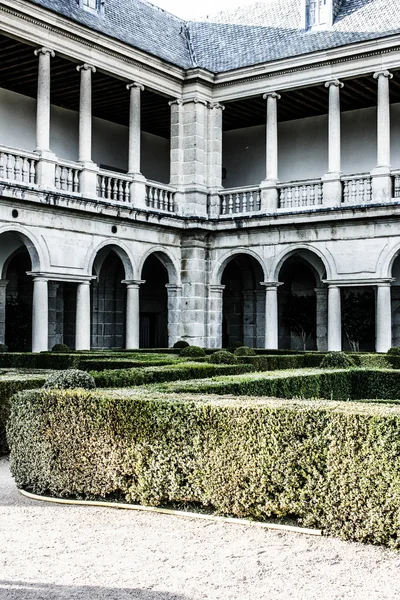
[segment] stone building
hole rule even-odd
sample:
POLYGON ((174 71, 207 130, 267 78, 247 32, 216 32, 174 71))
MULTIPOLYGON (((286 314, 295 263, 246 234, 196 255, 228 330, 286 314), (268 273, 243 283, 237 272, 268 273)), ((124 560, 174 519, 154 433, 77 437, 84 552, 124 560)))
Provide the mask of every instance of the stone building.
POLYGON ((13 348, 43 351, 62 341, 77 349, 121 347, 164 347, 182 339, 211 349, 236 342, 267 348, 339 349, 351 339, 342 317, 356 305, 369 320, 370 333, 362 339, 365 348, 383 351, 400 343, 400 237, 398 216, 400 197, 400 13, 396 0, 266 0, 194 22, 185 22, 142 0, 0 0, 0 339, 13 348), (311 324, 305 334, 294 324, 301 306, 311 324))

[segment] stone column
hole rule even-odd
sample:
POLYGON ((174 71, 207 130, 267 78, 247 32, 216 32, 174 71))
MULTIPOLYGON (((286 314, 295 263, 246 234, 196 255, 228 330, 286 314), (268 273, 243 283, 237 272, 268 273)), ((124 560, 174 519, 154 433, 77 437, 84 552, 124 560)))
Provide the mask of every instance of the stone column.
POLYGON ((80 85, 80 98, 79 121, 79 160, 83 167, 80 178, 80 188, 83 195, 87 197, 97 197, 97 178, 98 168, 92 161, 92 73, 97 72, 95 67, 85 63, 85 64, 76 67, 81 76, 80 85))
POLYGON ((75 344, 75 350, 91 350, 91 311, 90 288, 90 282, 82 282, 77 284, 76 311, 76 321, 75 344))
POLYGON ((40 155, 36 173, 36 180, 39 186, 46 189, 52 189, 55 185, 55 169, 56 157, 50 150, 50 112, 51 108, 50 103, 51 71, 51 58, 55 56, 55 52, 48 48, 43 47, 34 51, 34 55, 38 57, 38 75, 37 98, 36 121, 36 150, 40 155))
POLYGON ((329 285, 328 292, 328 351, 342 351, 342 337, 341 333, 342 329, 341 322, 341 289, 336 285, 329 285))
POLYGON ((126 344, 125 342, 126 349, 139 349, 140 345, 140 307, 139 296, 140 286, 146 282, 142 280, 123 281, 127 286, 126 311, 126 344))
POLYGON ((342 199, 341 168, 341 120, 340 97, 340 89, 344 87, 343 83, 337 80, 333 80, 325 83, 325 87, 329 89, 329 106, 328 129, 328 171, 323 178, 324 205, 329 206, 340 206, 342 199))
POLYGON ((182 286, 174 284, 166 284, 168 299, 168 343, 169 347, 173 347, 175 343, 181 339, 181 306, 182 286))
POLYGON ((130 188, 131 194, 131 203, 136 208, 146 208, 145 195, 146 192, 145 187, 146 179, 141 173, 141 94, 144 90, 144 86, 136 82, 127 85, 130 95, 129 130, 129 148, 128 173, 132 176, 133 180, 130 188))
POLYGON ((328 343, 327 336, 328 330, 327 326, 328 322, 328 290, 324 287, 320 287, 315 289, 316 297, 316 342, 318 351, 326 351, 328 347, 328 343))
POLYGON ((0 280, 0 343, 5 345, 6 316, 6 290, 8 282, 7 280, 0 280))
POLYGON ((277 188, 278 176, 278 130, 277 107, 277 102, 281 97, 277 92, 270 92, 263 95, 263 99, 267 101, 266 136, 266 179, 261 183, 262 195, 262 210, 266 212, 276 212, 278 205, 278 192, 277 188))
POLYGON ((208 339, 207 346, 210 348, 222 348, 223 340, 223 332, 222 328, 223 318, 223 293, 225 289, 225 285, 210 285, 209 288, 208 317, 208 339))
POLYGON ((207 146, 208 166, 208 173, 207 177, 209 189, 209 217, 219 218, 220 213, 220 198, 219 193, 223 187, 222 182, 222 152, 223 116, 224 106, 218 103, 210 103, 208 114, 208 142, 207 146))
POLYGON ((377 79, 378 91, 377 124, 377 166, 372 172, 372 197, 374 202, 386 202, 392 199, 391 160, 390 109, 390 94, 389 83, 393 76, 389 71, 384 70, 375 73, 373 78, 377 79))
POLYGON ((392 347, 392 322, 391 299, 391 284, 387 282, 377 285, 376 314, 376 351, 385 353, 392 347))
POLYGON ((182 278, 182 298, 181 305, 182 339, 186 340, 190 345, 196 345, 204 347, 206 340, 206 317, 207 295, 206 283, 207 279, 207 268, 208 262, 206 256, 207 246, 206 235, 199 233, 190 232, 188 235, 183 237, 181 242, 182 278))
POLYGON ((281 284, 278 282, 263 282, 261 285, 265 286, 266 290, 265 317, 265 349, 278 349, 279 338, 278 333, 278 288, 281 284))
POLYGON ((48 350, 48 279, 40 276, 33 276, 33 301, 32 324, 32 352, 40 352, 48 350))

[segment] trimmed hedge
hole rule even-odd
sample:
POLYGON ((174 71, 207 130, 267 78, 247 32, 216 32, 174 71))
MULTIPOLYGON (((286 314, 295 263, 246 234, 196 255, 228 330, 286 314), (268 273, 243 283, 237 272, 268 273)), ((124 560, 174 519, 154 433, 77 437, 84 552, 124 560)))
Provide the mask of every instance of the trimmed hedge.
POLYGON ((61 497, 102 498, 158 506, 173 503, 202 506, 222 514, 260 519, 275 517, 295 517, 305 526, 323 528, 326 533, 357 541, 400 547, 400 407, 322 402, 281 401, 269 399, 210 399, 206 402, 189 396, 180 400, 166 397, 71 391, 24 392, 14 397, 8 429, 8 437, 11 449, 11 469, 18 487, 38 493, 61 497))
POLYGON ((17 392, 28 389, 40 388, 44 384, 46 377, 41 375, 35 376, 21 376, 15 375, 15 378, 4 379, 0 379, 0 456, 7 454, 9 450, 6 439, 6 424, 10 411, 10 398, 17 392))
POLYGON ((158 387, 163 392, 181 393, 231 395, 266 396, 282 398, 322 398, 345 401, 345 400, 378 399, 395 401, 400 398, 400 372, 393 370, 375 370, 359 369, 337 370, 328 369, 305 372, 300 370, 291 372, 285 371, 270 373, 252 373, 245 375, 218 377, 212 380, 176 382, 168 383, 158 387))
POLYGON ((247 373, 253 370, 252 365, 215 365, 207 363, 185 362, 173 366, 159 367, 151 367, 139 369, 133 369, 111 370, 99 372, 92 371, 91 374, 94 377, 97 387, 104 388, 108 388, 129 387, 148 384, 214 377, 224 374, 225 375, 247 373))

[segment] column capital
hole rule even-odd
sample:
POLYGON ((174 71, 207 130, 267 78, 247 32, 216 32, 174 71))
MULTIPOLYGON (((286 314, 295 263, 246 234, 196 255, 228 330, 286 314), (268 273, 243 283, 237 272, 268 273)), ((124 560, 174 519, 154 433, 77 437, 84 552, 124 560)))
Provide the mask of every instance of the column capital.
POLYGON ((83 63, 85 64, 79 65, 75 68, 78 72, 85 71, 90 71, 94 73, 96 72, 96 67, 87 63, 83 63))
POLYGON ((384 77, 389 79, 393 79, 393 75, 390 71, 386 70, 381 70, 374 73, 373 76, 374 79, 379 79, 380 77, 384 77))
POLYGON ((49 281, 49 277, 46 275, 42 273, 36 272, 26 272, 27 275, 32 277, 33 279, 33 281, 40 281, 47 282, 49 281))
POLYGON ((167 290, 172 292, 174 291, 178 292, 182 290, 182 285, 176 284, 165 284, 165 286, 167 290))
POLYGON ((269 289, 278 289, 280 286, 285 285, 281 282, 280 282, 274 281, 276 282, 260 282, 261 285, 266 288, 267 292, 268 290, 269 289))
POLYGON ((139 289, 141 285, 145 284, 147 282, 144 280, 123 280, 122 283, 127 285, 128 288, 134 288, 139 289))
POLYGON ((331 88, 329 87, 333 86, 337 87, 341 89, 344 87, 344 83, 337 79, 333 79, 326 82, 325 85, 326 88, 331 88))
POLYGON ((55 56, 55 51, 51 49, 46 47, 41 47, 43 48, 38 48, 34 50, 34 54, 35 56, 44 55, 50 55, 53 59, 55 56))
POLYGON ((138 82, 132 82, 126 85, 126 89, 130 90, 133 89, 137 88, 138 89, 142 92, 145 90, 145 87, 141 84, 138 82))
POLYGON ((262 95, 264 100, 268 99, 268 97, 270 97, 277 100, 281 99, 281 95, 275 91, 270 91, 272 92, 268 92, 262 95))
POLYGON ((190 98, 186 98, 181 100, 181 102, 183 105, 188 104, 201 104, 207 107, 209 103, 208 102, 208 101, 201 98, 196 97, 192 97, 190 98))
POLYGON ((172 107, 174 105, 182 106, 183 104, 183 100, 179 98, 168 102, 169 106, 172 107))
POLYGON ((216 109, 225 110, 225 106, 223 104, 216 102, 211 102, 209 103, 209 107, 212 111, 212 109, 216 109))
POLYGON ((209 285, 209 288, 210 292, 224 293, 223 292, 226 287, 225 285, 211 284, 213 285, 209 285))

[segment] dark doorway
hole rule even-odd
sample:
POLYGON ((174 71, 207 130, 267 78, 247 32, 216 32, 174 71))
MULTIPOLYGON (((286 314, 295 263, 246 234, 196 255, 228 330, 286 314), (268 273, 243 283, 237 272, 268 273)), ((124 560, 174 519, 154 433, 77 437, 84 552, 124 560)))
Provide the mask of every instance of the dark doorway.
POLYGON ((151 255, 145 262, 142 271, 142 278, 145 282, 140 289, 140 348, 168 348, 168 298, 166 286, 169 282, 167 269, 156 255, 151 255))
POLYGON ((10 351, 18 351, 22 352, 31 351, 32 345, 32 316, 33 282, 32 278, 26 274, 32 270, 31 260, 27 249, 17 251, 10 261, 7 268, 5 276, 8 281, 6 295, 6 311, 5 342, 10 351))

